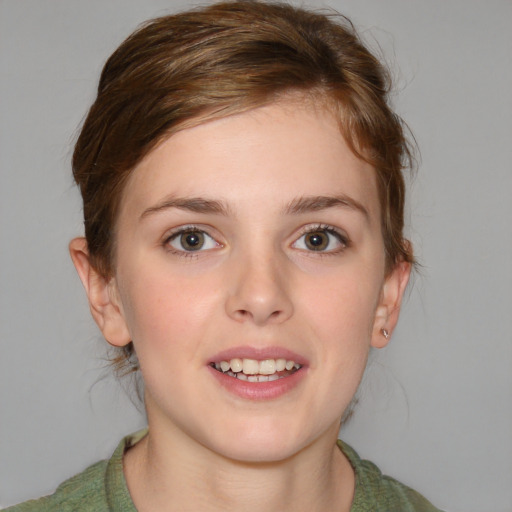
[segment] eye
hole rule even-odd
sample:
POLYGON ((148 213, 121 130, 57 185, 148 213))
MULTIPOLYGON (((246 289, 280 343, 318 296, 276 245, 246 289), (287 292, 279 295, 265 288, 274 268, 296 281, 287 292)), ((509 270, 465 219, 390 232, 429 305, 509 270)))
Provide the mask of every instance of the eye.
POLYGON ((199 229, 189 228, 180 230, 169 237, 166 242, 170 246, 177 251, 184 252, 193 252, 212 249, 221 245, 204 231, 199 229))
POLYGON ((348 246, 348 242, 346 237, 333 228, 329 227, 315 227, 315 228, 308 230, 293 243, 292 247, 307 251, 322 252, 335 252, 348 246))

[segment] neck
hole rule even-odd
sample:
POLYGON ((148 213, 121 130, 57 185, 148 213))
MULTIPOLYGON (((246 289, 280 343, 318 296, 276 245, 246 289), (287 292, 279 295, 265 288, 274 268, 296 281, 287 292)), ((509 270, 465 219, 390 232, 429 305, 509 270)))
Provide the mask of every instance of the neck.
POLYGON ((201 510, 207 512, 221 511, 268 512, 278 511, 282 512, 302 510, 314 511, 349 511, 354 491, 354 474, 350 464, 335 444, 336 432, 319 440, 285 460, 273 462, 246 463, 227 458, 215 453, 187 437, 170 436, 151 428, 149 435, 126 453, 124 466, 126 478, 131 495, 137 509, 141 512, 152 510, 170 511, 201 510))

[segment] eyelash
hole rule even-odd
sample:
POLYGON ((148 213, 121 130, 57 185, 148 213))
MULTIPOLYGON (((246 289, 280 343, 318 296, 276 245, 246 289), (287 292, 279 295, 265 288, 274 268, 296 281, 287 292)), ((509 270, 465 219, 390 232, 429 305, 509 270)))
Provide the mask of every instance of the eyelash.
POLYGON ((204 229, 194 225, 188 225, 177 228, 173 231, 163 240, 162 244, 167 251, 172 254, 180 257, 189 258, 197 258, 202 251, 200 249, 196 251, 191 251, 181 250, 174 248, 171 244, 171 242, 179 237, 188 233, 201 233, 211 239, 220 247, 223 246, 219 242, 204 229))
POLYGON ((331 225, 323 224, 318 224, 316 225, 304 227, 299 237, 295 240, 294 244, 296 244, 300 239, 309 234, 317 232, 323 232, 333 236, 339 242, 341 246, 333 250, 323 251, 307 250, 303 249, 305 252, 312 253, 312 255, 321 257, 328 256, 334 256, 339 254, 351 246, 350 240, 347 235, 331 225))
MULTIPOLYGON (((304 227, 301 231, 300 235, 293 241, 292 247, 299 242, 302 238, 311 233, 322 232, 332 236, 338 241, 341 247, 329 250, 299 249, 312 255, 321 257, 337 255, 347 249, 350 245, 350 241, 345 233, 340 232, 338 229, 330 225, 322 224, 317 224, 304 227)), ((219 248, 223 245, 220 243, 204 229, 194 225, 188 225, 177 228, 167 236, 163 240, 162 244, 167 251, 177 256, 187 258, 197 258, 203 250, 199 249, 195 251, 180 250, 173 247, 170 243, 177 238, 188 233, 201 233, 214 241, 219 248)))

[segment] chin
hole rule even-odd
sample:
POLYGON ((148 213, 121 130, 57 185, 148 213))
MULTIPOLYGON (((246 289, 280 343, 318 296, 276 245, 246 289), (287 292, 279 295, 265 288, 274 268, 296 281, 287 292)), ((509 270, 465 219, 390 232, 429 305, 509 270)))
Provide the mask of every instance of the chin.
POLYGON ((228 447, 222 447, 220 453, 226 458, 241 463, 255 464, 272 463, 280 462, 288 459, 301 450, 294 449, 290 446, 283 446, 283 444, 270 442, 257 442, 250 444, 237 442, 228 447))
POLYGON ((267 424, 260 422, 248 421, 244 424, 232 424, 228 434, 224 431, 222 437, 211 445, 211 449, 227 458, 240 462, 255 463, 272 463, 286 460, 302 450, 311 441, 303 435, 297 436, 289 426, 281 424, 277 425, 272 421, 267 424))

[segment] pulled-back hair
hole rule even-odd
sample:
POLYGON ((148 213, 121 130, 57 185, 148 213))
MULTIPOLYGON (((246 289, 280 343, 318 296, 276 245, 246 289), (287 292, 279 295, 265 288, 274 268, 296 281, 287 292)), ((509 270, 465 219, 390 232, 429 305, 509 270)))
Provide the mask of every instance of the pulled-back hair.
POLYGON ((115 268, 116 222, 124 186, 133 167, 160 142, 177 131, 210 120, 238 113, 273 102, 290 93, 299 93, 316 102, 323 102, 338 119, 341 132, 354 153, 375 168, 381 209, 382 229, 388 270, 399 261, 413 262, 412 248, 403 236, 405 186, 402 170, 410 165, 411 156, 401 120, 388 106, 390 81, 386 70, 361 42, 349 20, 339 15, 316 13, 282 3, 270 3, 255 1, 236 1, 217 4, 148 21, 126 39, 107 61, 101 75, 96 99, 87 116, 76 144, 73 159, 73 172, 83 198, 85 231, 91 263, 105 278, 112 276, 115 268))

